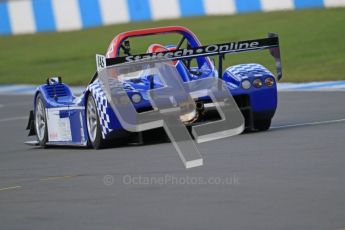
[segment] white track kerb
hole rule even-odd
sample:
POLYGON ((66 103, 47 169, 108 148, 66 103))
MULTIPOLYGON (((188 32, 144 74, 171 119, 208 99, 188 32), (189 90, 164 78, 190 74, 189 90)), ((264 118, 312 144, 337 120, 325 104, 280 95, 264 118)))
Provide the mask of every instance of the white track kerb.
POLYGON ((130 22, 180 18, 194 16, 217 15, 230 15, 239 13, 260 12, 314 8, 345 7, 345 0, 250 0, 197 0, 193 1, 189 0, 140 0, 136 1, 130 0, 48 0, 41 1, 37 0, 0 0, 0 35, 26 34, 29 33, 76 30, 93 27, 130 22))

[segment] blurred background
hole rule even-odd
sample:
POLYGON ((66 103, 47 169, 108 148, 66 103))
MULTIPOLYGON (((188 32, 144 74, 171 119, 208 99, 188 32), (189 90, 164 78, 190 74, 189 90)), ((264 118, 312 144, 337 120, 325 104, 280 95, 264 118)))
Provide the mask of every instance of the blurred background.
MULTIPOLYGON (((158 0, 0 0, 0 84, 42 84, 48 76, 58 75, 63 77, 64 82, 73 85, 86 85, 95 71, 95 53, 104 54, 110 42, 118 33, 134 29, 175 25, 185 26, 192 30, 203 44, 208 44, 267 37, 267 32, 277 32, 280 37, 284 76, 282 81, 289 82, 297 82, 345 80, 345 0, 158 0)), ((226 60, 225 66, 241 63, 256 62, 270 66, 274 66, 268 52, 256 53, 233 55, 226 60)), ((142 51, 146 49, 151 41, 147 40, 140 43, 142 51)), ((166 45, 163 37, 161 44, 166 45)))

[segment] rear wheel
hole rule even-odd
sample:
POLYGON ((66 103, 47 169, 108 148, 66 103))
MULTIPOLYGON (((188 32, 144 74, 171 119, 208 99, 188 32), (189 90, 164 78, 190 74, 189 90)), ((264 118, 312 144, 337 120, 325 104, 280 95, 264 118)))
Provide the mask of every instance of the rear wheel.
POLYGON ((87 100, 86 111, 87 131, 88 131, 89 143, 94 149, 99 149, 104 147, 105 142, 102 138, 102 135, 100 127, 100 123, 96 105, 94 99, 91 94, 89 94, 87 100))
POLYGON ((254 129, 258 130, 259 131, 265 131, 269 129, 271 124, 271 119, 258 119, 260 120, 255 120, 254 123, 254 129))
POLYGON ((45 147, 48 140, 47 123, 45 111, 45 107, 42 98, 43 97, 39 94, 36 99, 35 110, 35 129, 38 142, 39 142, 40 146, 45 147))

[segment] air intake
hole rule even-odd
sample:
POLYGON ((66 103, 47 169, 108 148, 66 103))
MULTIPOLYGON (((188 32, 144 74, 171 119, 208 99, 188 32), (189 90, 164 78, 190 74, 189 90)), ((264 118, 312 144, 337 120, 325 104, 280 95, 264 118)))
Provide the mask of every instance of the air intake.
POLYGON ((69 93, 66 88, 63 84, 57 84, 55 85, 47 85, 45 88, 48 94, 48 96, 53 98, 54 96, 59 97, 68 96, 69 94, 69 93))

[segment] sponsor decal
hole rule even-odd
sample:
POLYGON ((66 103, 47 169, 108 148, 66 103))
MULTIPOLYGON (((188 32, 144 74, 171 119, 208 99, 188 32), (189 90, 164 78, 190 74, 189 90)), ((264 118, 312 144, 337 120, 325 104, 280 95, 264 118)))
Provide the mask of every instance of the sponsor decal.
POLYGON ((134 55, 123 57, 112 58, 106 59, 107 66, 109 66, 121 63, 127 63, 139 61, 151 61, 158 60, 156 61, 167 60, 175 60, 194 57, 218 55, 230 53, 243 52, 264 49, 271 48, 279 46, 278 39, 277 37, 271 37, 269 38, 261 39, 244 41, 223 43, 224 44, 213 44, 205 46, 201 46, 196 48, 186 48, 173 51, 167 51, 154 53, 150 53, 134 55))

